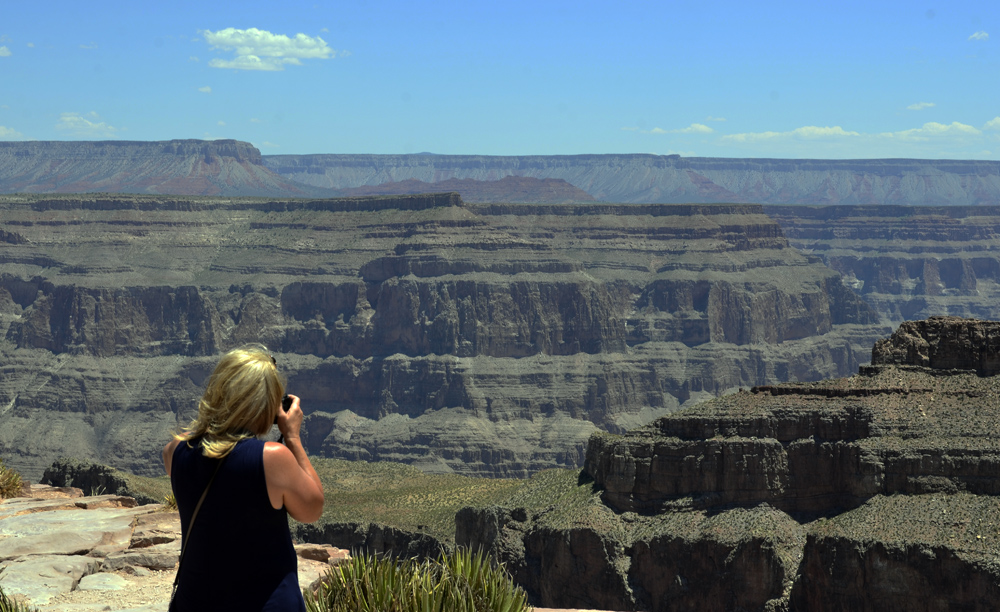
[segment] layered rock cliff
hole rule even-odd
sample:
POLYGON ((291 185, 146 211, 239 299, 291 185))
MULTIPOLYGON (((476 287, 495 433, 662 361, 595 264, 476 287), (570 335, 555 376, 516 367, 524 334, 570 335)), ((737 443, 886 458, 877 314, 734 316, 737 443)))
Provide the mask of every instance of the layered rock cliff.
POLYGON ((827 268, 789 247, 778 226, 757 206, 469 205, 453 194, 321 200, 128 196, 7 196, 0 199, 0 228, 19 239, 0 243, 0 331, 4 373, 0 380, 0 455, 32 479, 61 455, 93 460, 144 475, 160 471, 158 452, 170 429, 190 418, 202 385, 221 350, 259 340, 274 350, 292 391, 304 398, 309 452, 342 458, 405 461, 429 470, 454 470, 470 474, 522 476, 547 467, 582 465, 585 440, 596 430, 623 432, 690 402, 738 387, 843 375, 868 360, 866 348, 882 333, 877 316, 827 268))
POLYGON ((764 211, 781 225, 791 244, 804 252, 820 257, 827 266, 841 273, 845 283, 858 293, 894 327, 903 321, 944 314, 985 319, 1000 319, 1000 208, 993 206, 912 207, 908 206, 767 206, 764 211))
POLYGON ((622 436, 596 432, 590 439, 585 465, 574 487, 563 484, 551 510, 527 512, 513 498, 507 507, 462 510, 457 519, 456 543, 486 549, 508 564, 541 606, 665 610, 812 610, 819 609, 884 610, 993 609, 1000 600, 1000 487, 995 476, 1000 468, 1000 422, 995 407, 1000 401, 993 360, 1000 349, 1000 323, 941 317, 907 324, 874 346, 873 364, 852 377, 805 384, 763 386, 725 396, 667 416, 622 436))
POLYGON ((803 204, 1000 205, 1000 161, 977 161, 889 159, 860 160, 733 159, 646 155, 501 156, 463 155, 351 155, 319 154, 264 156, 264 165, 286 178, 323 188, 341 189, 415 179, 430 183, 452 179, 496 180, 510 176, 564 180, 602 201, 645 203, 742 202, 773 204, 803 204))
POLYGON ((195 195, 226 195, 304 197, 327 193, 307 185, 297 185, 263 167, 260 152, 249 143, 232 140, 172 140, 155 142, 123 141, 52 141, 0 142, 0 193, 67 193, 106 192, 195 195))

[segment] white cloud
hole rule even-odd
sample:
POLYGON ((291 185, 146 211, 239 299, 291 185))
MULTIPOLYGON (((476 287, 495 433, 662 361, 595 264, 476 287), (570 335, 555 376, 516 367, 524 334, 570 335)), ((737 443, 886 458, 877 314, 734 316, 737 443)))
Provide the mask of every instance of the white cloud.
POLYGON ((782 132, 769 131, 765 132, 732 134, 723 136, 723 140, 738 142, 754 142, 779 139, 804 139, 811 140, 829 138, 855 137, 861 134, 854 131, 846 131, 839 126, 828 127, 810 126, 804 126, 790 131, 782 132))
POLYGON ((281 146, 280 145, 266 141, 262 144, 262 146, 270 148, 278 148, 281 146))
POLYGON ((993 119, 989 121, 984 125, 983 129, 988 130, 1000 130, 1000 116, 998 116, 993 119))
POLYGON ((258 124, 263 123, 261 122, 263 121, 258 118, 251 118, 249 121, 252 123, 258 124))
POLYGON ((637 131, 640 129, 637 127, 621 127, 623 128, 619 128, 623 131, 637 131))
POLYGON ((200 62, 200 59, 196 56, 189 56, 189 61, 196 62, 200 62))
POLYGON ((697 123, 693 123, 689 126, 678 130, 674 130, 674 133, 698 133, 702 134, 713 133, 714 131, 712 128, 706 125, 697 123))
POLYGON ((32 42, 29 42, 25 45, 30 48, 34 48, 35 46, 36 45, 32 42))
POLYGON ((82 116, 78 113, 72 112, 62 113, 58 122, 55 127, 58 130, 65 131, 77 136, 96 137, 113 137, 117 135, 118 129, 104 122, 98 121, 99 117, 96 112, 92 111, 86 115, 95 120, 93 121, 82 116))
POLYGON ((923 110, 927 108, 931 108, 935 106, 935 103, 929 102, 921 102, 913 104, 907 106, 907 110, 912 110, 916 111, 923 110))
POLYGON ((212 90, 210 86, 206 86, 202 87, 199 87, 197 91, 208 94, 212 93, 212 90))
POLYGON ((219 126, 225 126, 226 124, 226 122, 221 120, 217 122, 218 127, 219 126))
POLYGON ((685 128, 670 130, 666 130, 657 127, 645 133, 654 134, 707 134, 715 132, 712 128, 703 124, 694 123, 685 128))
POLYGON ((704 120, 709 121, 725 122, 727 119, 723 117, 717 117, 709 116, 704 120))
POLYGON ((227 28, 216 32, 205 30, 200 32, 206 41, 212 48, 235 52, 235 57, 230 60, 214 58, 208 63, 210 67, 244 70, 276 71, 283 70, 285 65, 301 65, 301 59, 328 59, 337 56, 336 52, 320 37, 311 37, 301 33, 291 37, 254 28, 244 29, 227 28))
POLYGON ((0 126, 0 140, 20 140, 25 139, 23 135, 12 128, 8 128, 4 126, 0 126))
POLYGON ((80 44, 79 47, 81 49, 88 50, 97 49, 98 45, 95 43, 91 42, 90 44, 80 44))
POLYGON ((980 135, 981 131, 972 126, 956 122, 949 124, 943 124, 935 122, 928 122, 921 127, 902 131, 882 133, 878 136, 885 138, 894 138, 902 140, 922 141, 926 141, 932 138, 949 137, 959 137, 980 135))
POLYGON ((968 37, 968 40, 973 41, 983 41, 988 40, 989 36, 988 32, 982 31, 977 31, 968 37))
POLYGON ((12 55, 12 52, 5 46, 0 46, 0 57, 8 57, 12 55))

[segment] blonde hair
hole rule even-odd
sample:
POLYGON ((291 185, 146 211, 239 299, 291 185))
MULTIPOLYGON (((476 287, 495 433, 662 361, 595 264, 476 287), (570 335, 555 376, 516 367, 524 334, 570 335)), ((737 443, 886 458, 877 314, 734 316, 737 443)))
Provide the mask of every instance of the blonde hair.
POLYGON ((199 402, 198 417, 174 437, 179 440, 189 442, 200 437, 204 456, 214 458, 225 457, 240 440, 267 433, 273 423, 285 388, 284 380, 278 373, 274 360, 263 345, 254 344, 232 350, 222 357, 210 377, 204 394, 199 402))

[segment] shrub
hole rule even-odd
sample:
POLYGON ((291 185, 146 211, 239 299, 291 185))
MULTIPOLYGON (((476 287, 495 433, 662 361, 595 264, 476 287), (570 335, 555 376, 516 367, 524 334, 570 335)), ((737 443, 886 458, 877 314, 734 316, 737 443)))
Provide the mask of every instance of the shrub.
POLYGON ((37 608, 32 608, 25 604, 8 597, 0 587, 0 612, 37 612, 37 608))
POLYGON ((22 486, 22 479, 19 473, 4 465, 2 459, 0 459, 0 498, 9 498, 20 494, 22 486))
POLYGON ((494 568, 485 554, 461 549, 450 555, 443 554, 435 561, 398 560, 359 556, 331 568, 316 593, 306 593, 307 609, 311 612, 521 612, 529 610, 525 591, 513 584, 502 565, 494 568))

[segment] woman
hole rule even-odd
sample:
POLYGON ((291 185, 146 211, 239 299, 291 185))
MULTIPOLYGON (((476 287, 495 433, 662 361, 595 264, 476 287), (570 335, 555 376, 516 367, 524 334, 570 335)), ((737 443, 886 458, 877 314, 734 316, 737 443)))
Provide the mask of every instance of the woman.
POLYGON ((291 404, 287 411, 281 406, 285 387, 274 361, 263 346, 255 345, 231 351, 223 356, 210 377, 195 420, 163 448, 163 459, 179 509, 185 548, 174 604, 176 611, 306 611, 297 577, 297 563, 287 522, 287 514, 301 522, 315 522, 323 512, 323 487, 305 452, 299 435, 303 417, 298 396, 290 396, 291 404), (258 440, 276 422, 285 444, 258 440), (209 481, 213 480, 192 526, 191 517, 209 481))

